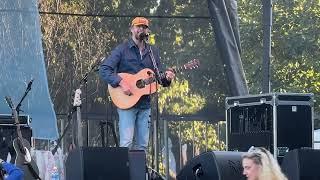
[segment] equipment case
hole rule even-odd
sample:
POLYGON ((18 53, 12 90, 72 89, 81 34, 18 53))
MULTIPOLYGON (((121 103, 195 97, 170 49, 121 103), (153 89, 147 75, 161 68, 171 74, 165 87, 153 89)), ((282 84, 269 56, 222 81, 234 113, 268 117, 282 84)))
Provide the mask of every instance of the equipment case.
POLYGON ((226 99, 226 134, 227 151, 247 151, 251 146, 264 147, 268 149, 278 159, 284 156, 287 151, 299 148, 313 148, 313 111, 314 99, 313 94, 301 93, 269 93, 271 94, 250 95, 246 96, 228 97, 226 99))

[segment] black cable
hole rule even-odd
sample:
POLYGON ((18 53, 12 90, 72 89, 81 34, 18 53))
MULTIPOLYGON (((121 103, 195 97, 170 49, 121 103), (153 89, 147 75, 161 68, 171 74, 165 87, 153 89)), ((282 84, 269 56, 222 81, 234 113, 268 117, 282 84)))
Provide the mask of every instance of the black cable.
MULTIPOLYGON (((39 14, 50 15, 60 15, 73 16, 77 16, 94 17, 116 17, 133 18, 139 16, 137 15, 128 15, 110 14, 100 14, 88 13, 84 14, 76 13, 56 12, 39 11, 39 14)), ((208 16, 191 16, 193 15, 185 16, 169 16, 153 15, 155 16, 149 15, 144 15, 144 17, 149 18, 158 18, 175 19, 209 19, 212 17, 208 16)))

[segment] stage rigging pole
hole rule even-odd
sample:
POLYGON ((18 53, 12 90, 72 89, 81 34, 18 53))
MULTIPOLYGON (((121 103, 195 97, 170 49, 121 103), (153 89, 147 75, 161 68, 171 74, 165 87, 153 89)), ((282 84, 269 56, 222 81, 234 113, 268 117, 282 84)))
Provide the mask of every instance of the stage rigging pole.
POLYGON ((265 93, 269 93, 271 89, 270 84, 270 63, 272 55, 271 54, 271 39, 272 19, 272 0, 261 0, 263 5, 263 15, 262 20, 263 18, 263 57, 262 76, 262 92, 265 93))

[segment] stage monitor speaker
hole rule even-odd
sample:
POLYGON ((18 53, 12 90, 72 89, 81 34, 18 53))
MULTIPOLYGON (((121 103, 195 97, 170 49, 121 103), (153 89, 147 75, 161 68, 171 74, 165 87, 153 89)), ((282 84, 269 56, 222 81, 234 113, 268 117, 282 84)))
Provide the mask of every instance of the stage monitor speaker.
POLYGON ((119 180, 121 179, 126 180, 130 179, 128 149, 123 147, 117 148, 93 147, 80 147, 70 152, 67 158, 66 163, 66 179, 69 180, 119 180))
POLYGON ((310 149, 294 149, 296 150, 289 151, 284 157, 282 162, 281 167, 283 171, 287 176, 289 180, 319 180, 320 178, 320 150, 310 149))
POLYGON ((146 155, 144 150, 130 150, 129 153, 130 177, 132 178, 129 180, 145 180, 146 178, 146 171, 147 173, 146 164, 146 155))
POLYGON ((241 155, 244 154, 240 152, 222 151, 213 151, 211 152, 207 152, 199 155, 190 160, 180 172, 177 176, 177 180, 222 180, 243 180, 247 179, 242 174, 243 169, 241 161, 242 161, 241 155))

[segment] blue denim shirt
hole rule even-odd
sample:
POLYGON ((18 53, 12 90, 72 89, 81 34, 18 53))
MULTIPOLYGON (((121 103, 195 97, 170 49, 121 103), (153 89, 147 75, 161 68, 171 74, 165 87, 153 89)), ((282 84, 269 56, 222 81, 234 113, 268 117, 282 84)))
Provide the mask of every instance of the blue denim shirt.
MULTIPOLYGON (((159 49, 151 45, 147 44, 145 49, 143 51, 141 56, 139 50, 139 49, 133 40, 131 38, 123 43, 119 45, 112 51, 110 56, 106 59, 104 61, 101 65, 99 69, 100 76, 104 82, 108 83, 113 87, 117 87, 122 79, 117 73, 127 73, 134 74, 138 73, 141 69, 147 68, 154 69, 150 55, 150 46, 153 53, 155 60, 160 71, 162 72, 162 66, 160 60, 159 49)), ((143 95, 134 107, 139 108, 150 108, 150 95, 143 95)), ((169 86, 171 82, 163 78, 161 81, 163 87, 169 86)))

